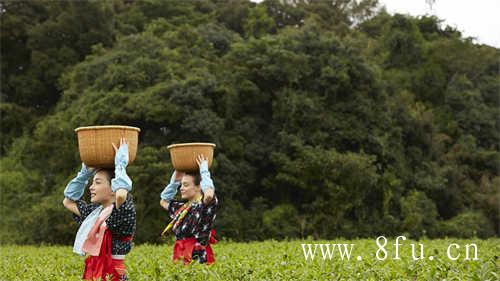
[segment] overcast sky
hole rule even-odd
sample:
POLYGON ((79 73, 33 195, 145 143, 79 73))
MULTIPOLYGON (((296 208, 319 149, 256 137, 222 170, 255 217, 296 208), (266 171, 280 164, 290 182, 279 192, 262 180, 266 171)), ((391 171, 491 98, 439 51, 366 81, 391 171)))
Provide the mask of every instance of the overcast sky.
MULTIPOLYGON (((500 49, 500 0, 436 0, 432 1, 426 0, 379 0, 379 3, 386 6, 388 12, 408 14, 415 16, 424 15, 434 15, 443 20, 443 24, 451 26, 462 32, 463 36, 476 38, 475 42, 494 46, 500 49), (432 6, 427 3, 434 2, 432 6)), ((250 0, 259 3, 263 0, 250 0)))
POLYGON ((443 24, 452 26, 462 32, 463 36, 477 38, 476 42, 490 45, 500 48, 500 0, 477 0, 473 1, 467 0, 435 0, 432 6, 429 6, 428 1, 424 0, 379 0, 380 3, 386 6, 388 12, 393 13, 401 13, 410 14, 415 16, 428 14, 437 16, 439 18, 444 20, 443 24))

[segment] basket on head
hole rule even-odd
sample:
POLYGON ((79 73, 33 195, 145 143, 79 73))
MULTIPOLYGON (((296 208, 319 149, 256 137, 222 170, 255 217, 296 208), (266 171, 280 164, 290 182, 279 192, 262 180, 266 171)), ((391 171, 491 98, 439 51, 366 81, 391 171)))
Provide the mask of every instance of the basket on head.
POLYGON ((196 157, 202 153, 208 160, 208 165, 210 169, 213 161, 213 157, 214 149, 216 145, 212 143, 182 143, 180 144, 172 144, 167 147, 170 153, 172 163, 175 170, 186 172, 195 171, 199 169, 198 165, 196 161, 196 157))
POLYGON ((96 167, 109 168, 114 167, 114 160, 115 152, 112 143, 113 143, 118 147, 120 143, 120 138, 124 138, 128 141, 129 155, 129 165, 135 160, 137 151, 138 141, 138 137, 140 129, 136 127, 107 125, 109 126, 100 126, 80 127, 74 130, 77 134, 80 156, 81 160, 89 167, 96 167))

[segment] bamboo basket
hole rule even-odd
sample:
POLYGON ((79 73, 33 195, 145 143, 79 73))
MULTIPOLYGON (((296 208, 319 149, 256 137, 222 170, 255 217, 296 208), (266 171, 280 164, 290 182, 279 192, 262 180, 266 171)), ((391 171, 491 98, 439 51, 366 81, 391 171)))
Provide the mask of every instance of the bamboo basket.
POLYGON ((199 169, 196 159, 197 155, 202 154, 208 159, 208 163, 209 169, 213 162, 214 149, 216 145, 212 143, 182 143, 180 144, 173 144, 168 146, 172 163, 175 170, 186 172, 195 171, 199 169))
POLYGON ((114 167, 114 162, 115 152, 112 143, 113 143, 118 147, 120 143, 120 138, 124 137, 128 141, 129 155, 129 165, 135 160, 138 146, 138 137, 140 129, 136 127, 107 125, 109 126, 100 126, 80 127, 74 130, 77 133, 80 156, 81 160, 89 167, 95 167, 110 168, 114 167))

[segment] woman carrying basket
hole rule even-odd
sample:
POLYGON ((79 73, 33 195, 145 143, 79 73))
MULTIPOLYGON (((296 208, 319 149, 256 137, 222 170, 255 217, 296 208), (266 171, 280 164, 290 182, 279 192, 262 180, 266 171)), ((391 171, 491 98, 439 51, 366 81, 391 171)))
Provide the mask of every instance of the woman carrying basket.
POLYGON ((196 261, 202 263, 211 264, 215 262, 214 254, 211 245, 216 243, 215 237, 215 231, 212 227, 216 217, 216 213, 218 205, 218 200, 214 193, 214 185, 209 172, 207 159, 202 155, 198 155, 196 161, 199 167, 199 172, 185 172, 174 171, 171 177, 170 183, 166 186, 161 194, 160 205, 167 210, 171 221, 164 230, 162 236, 170 231, 174 234, 176 241, 174 246, 172 259, 175 261, 181 260, 186 264, 196 261), (173 200, 179 187, 182 199, 180 200, 173 200))
POLYGON ((132 240, 136 227, 136 213, 132 197, 129 193, 132 189, 132 182, 126 173, 129 157, 127 140, 121 138, 119 149, 113 144, 115 151, 115 169, 95 169, 86 167, 82 162, 82 169, 75 178, 69 182, 65 189, 63 204, 72 214, 79 227, 74 244, 73 251, 81 255, 87 255, 83 277, 84 280, 106 280, 109 276, 111 281, 127 280, 124 262, 125 255, 130 252, 132 245, 132 240), (93 181, 89 188, 91 204, 81 200, 89 178, 93 181))

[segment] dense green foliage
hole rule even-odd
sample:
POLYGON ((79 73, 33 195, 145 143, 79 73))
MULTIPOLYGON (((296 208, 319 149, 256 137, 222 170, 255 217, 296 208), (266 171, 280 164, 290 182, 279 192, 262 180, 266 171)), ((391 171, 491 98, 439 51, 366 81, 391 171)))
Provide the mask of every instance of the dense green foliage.
MULTIPOLYGON (((337 252, 330 259, 322 260, 319 254, 314 260, 304 259, 301 243, 311 243, 304 241, 270 241, 245 243, 223 242, 215 245, 216 263, 209 266, 197 264, 185 266, 171 262, 172 245, 141 245, 134 248, 125 261, 129 279, 134 280, 304 280, 450 280, 458 281, 465 280, 477 281, 498 280, 500 273, 498 263, 499 239, 473 240, 420 240, 425 247, 424 252, 425 259, 415 261, 412 257, 410 244, 416 241, 406 241, 399 253, 400 260, 389 258, 385 260, 376 260, 377 247, 373 240, 327 241, 315 241, 315 243, 353 243, 352 259, 341 259, 337 252), (453 242, 463 246, 472 243, 477 243, 479 260, 465 260, 465 250, 453 251, 451 255, 455 258, 459 253, 462 257, 455 261, 447 258, 447 246, 453 242), (354 259, 359 255, 364 258, 360 261, 354 259), (427 257, 432 255, 435 259, 430 261, 427 257)), ((0 277, 1 281, 33 280, 36 276, 36 280, 76 280, 81 277, 84 266, 84 259, 72 253, 70 247, 48 246, 37 247, 25 246, 7 246, 2 253, 0 264, 3 273, 0 277)), ((388 248, 391 258, 394 254, 394 248, 388 248)))
POLYGON ((138 126, 142 129, 137 161, 129 167, 138 214, 137 242, 160 242, 158 235, 168 219, 159 205, 159 195, 171 174, 167 144, 191 141, 209 141, 217 144, 213 176, 222 205, 216 222, 219 235, 237 240, 295 237, 331 238, 407 234, 411 237, 485 237, 498 236, 500 195, 499 49, 477 44, 433 17, 392 16, 375 8, 376 1, 295 1, 295 6, 271 0, 257 4, 247 1, 133 1, 117 0, 113 1, 2 1, 1 24, 2 60, 1 146, 0 173, 2 226, 0 241, 14 243, 71 243, 76 229, 62 203, 64 186, 76 173, 80 163, 74 128, 81 126, 115 124, 138 126))

